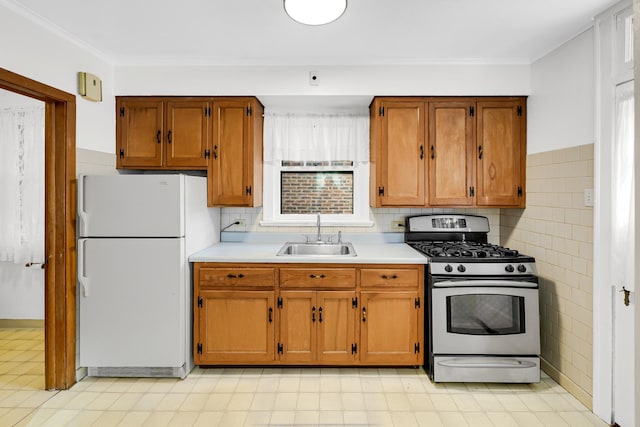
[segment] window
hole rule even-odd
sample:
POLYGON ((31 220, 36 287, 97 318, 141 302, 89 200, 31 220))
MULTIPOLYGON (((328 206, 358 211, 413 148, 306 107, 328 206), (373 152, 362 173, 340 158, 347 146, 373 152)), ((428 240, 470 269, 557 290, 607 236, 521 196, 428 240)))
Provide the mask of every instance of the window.
POLYGON ((368 201, 369 164, 368 160, 369 130, 368 115, 280 115, 267 113, 265 117, 264 156, 264 204, 262 225, 298 225, 315 224, 316 214, 321 213, 323 224, 370 226, 368 201))

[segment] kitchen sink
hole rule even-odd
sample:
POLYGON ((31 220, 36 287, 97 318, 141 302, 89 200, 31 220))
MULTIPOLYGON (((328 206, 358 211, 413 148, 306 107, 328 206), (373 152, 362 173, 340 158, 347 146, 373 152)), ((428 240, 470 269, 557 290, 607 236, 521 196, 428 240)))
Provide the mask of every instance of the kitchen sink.
POLYGON ((278 256, 357 256, 351 243, 310 242, 309 243, 301 242, 286 242, 276 255, 278 256))

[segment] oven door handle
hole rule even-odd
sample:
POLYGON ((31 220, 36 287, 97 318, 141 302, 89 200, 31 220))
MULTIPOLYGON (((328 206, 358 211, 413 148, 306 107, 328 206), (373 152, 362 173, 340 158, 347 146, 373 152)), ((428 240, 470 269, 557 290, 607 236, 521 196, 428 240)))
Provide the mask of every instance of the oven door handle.
POLYGON ((468 359, 455 358, 438 361, 438 365, 455 368, 530 368, 536 366, 535 362, 523 360, 511 359, 505 359, 501 360, 497 359, 488 360, 480 358, 481 359, 468 359))
POLYGON ((516 288, 538 288, 538 283, 534 282, 515 280, 489 280, 475 279, 473 280, 448 280, 433 282, 433 288, 440 288, 475 287, 498 287, 505 288, 503 287, 516 288))

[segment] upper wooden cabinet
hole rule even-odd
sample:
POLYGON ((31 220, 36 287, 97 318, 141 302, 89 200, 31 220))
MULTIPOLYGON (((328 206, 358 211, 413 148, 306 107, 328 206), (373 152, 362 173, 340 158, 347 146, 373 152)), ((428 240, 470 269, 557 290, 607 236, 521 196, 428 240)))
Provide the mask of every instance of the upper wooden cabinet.
POLYGON ((370 204, 375 207, 406 206, 525 207, 526 131, 526 97, 477 97, 473 98, 451 97, 395 97, 391 98, 375 98, 370 107, 371 121, 371 181, 370 204))
POLYGON ((526 116, 524 99, 511 99, 496 101, 477 101, 477 135, 476 139, 477 151, 477 193, 476 197, 478 206, 504 206, 525 207, 524 185, 525 179, 526 147, 525 143, 526 127, 524 118, 526 116))
POLYGON ((371 150, 370 202, 376 206, 380 207, 401 206, 423 206, 425 201, 425 118, 424 101, 398 98, 376 98, 371 106, 370 134, 371 150))
POLYGON ((213 141, 212 156, 208 169, 208 206, 237 206, 254 207, 262 205, 262 147, 263 107, 257 99, 252 97, 230 97, 228 98, 214 98, 213 105, 213 141))
POLYGON ((428 103, 428 140, 429 152, 428 159, 429 181, 428 204, 432 206, 444 206, 448 205, 469 206, 474 204, 473 190, 474 160, 474 123, 472 114, 475 102, 473 99, 433 101, 428 103))
POLYGON ((148 169, 207 170, 207 160, 210 155, 211 129, 211 99, 195 97, 116 97, 116 136, 117 168, 148 169))

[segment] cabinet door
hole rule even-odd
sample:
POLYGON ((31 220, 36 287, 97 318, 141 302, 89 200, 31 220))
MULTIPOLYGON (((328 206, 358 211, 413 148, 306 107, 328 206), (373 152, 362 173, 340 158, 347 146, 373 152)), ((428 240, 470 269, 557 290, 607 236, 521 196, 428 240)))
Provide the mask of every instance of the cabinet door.
POLYGON ((355 301, 356 296, 355 292, 343 291, 318 291, 317 296, 317 332, 318 336, 317 345, 317 358, 318 362, 334 363, 355 361, 356 357, 356 334, 357 312, 355 301))
MULTIPOLYGON (((214 114, 213 121, 213 146, 212 159, 209 170, 210 174, 209 185, 209 205, 242 206, 253 206, 254 198, 260 197, 261 189, 254 186, 253 180, 257 178, 254 161, 261 164, 262 159, 260 150, 260 158, 254 156, 256 149, 255 143, 258 136, 254 125, 258 111, 253 111, 256 103, 245 99, 215 99, 213 105, 214 114)), ((262 140, 258 138, 261 146, 262 140)))
POLYGON ((429 127, 428 147, 429 169, 429 205, 435 206, 444 205, 458 205, 465 206, 472 205, 474 201, 473 192, 473 168, 474 164, 473 123, 472 110, 474 106, 473 100, 429 102, 429 114, 428 119, 429 127))
POLYGON ((524 187, 522 165, 524 165, 524 129, 522 129, 523 103, 517 100, 477 102, 477 206, 519 206, 524 205, 524 187))
POLYGON ((318 313, 316 305, 316 293, 312 291, 283 291, 280 295, 282 299, 282 306, 280 309, 280 337, 281 353, 280 360, 287 363, 294 362, 309 362, 315 360, 316 336, 316 326, 318 313))
POLYGON ((164 133, 163 124, 163 104, 162 100, 142 99, 129 99, 125 100, 118 100, 116 107, 117 113, 117 168, 158 168, 162 166, 163 150, 164 145, 162 142, 164 133))
POLYGON ((194 358, 196 364, 271 362, 275 359, 274 346, 274 291, 210 291, 202 291, 196 301, 196 324, 194 342, 195 347, 194 358))
POLYGON ((424 102, 418 101, 389 101, 379 103, 379 115, 374 119, 380 121, 379 134, 372 137, 379 139, 376 170, 378 188, 373 190, 377 192, 378 206, 423 206, 425 202, 425 125, 424 102))
POLYGON ((166 144, 166 154, 165 165, 169 167, 207 169, 207 158, 205 158, 205 151, 210 149, 210 124, 211 120, 210 113, 210 102, 202 100, 173 100, 166 102, 166 116, 164 137, 166 144))
POLYGON ((419 355, 421 350, 420 341, 418 336, 419 306, 416 302, 419 293, 413 292, 363 292, 361 294, 360 324, 361 328, 361 362, 372 364, 419 364, 421 359, 419 355))

